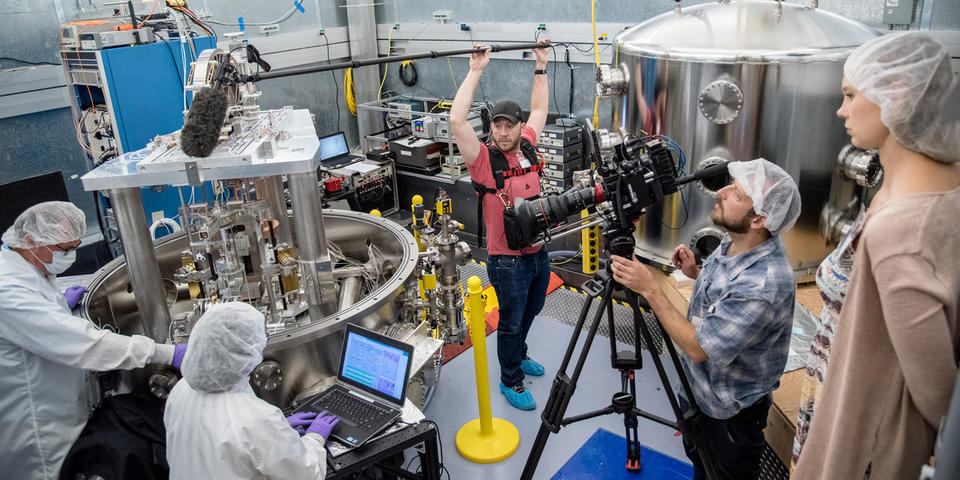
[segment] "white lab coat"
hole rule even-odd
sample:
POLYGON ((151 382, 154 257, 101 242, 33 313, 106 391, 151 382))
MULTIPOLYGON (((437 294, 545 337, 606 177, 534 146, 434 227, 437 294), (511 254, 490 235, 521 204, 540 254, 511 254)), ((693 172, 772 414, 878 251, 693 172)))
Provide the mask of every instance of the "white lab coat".
POLYGON ((52 277, 46 277, 14 251, 2 247, 0 251, 0 477, 21 480, 58 478, 62 462, 88 420, 86 381, 88 370, 102 371, 142 367, 149 363, 171 364, 173 355, 173 345, 159 345, 145 336, 125 336, 98 329, 89 321, 72 315, 63 294, 56 288, 52 277))
POLYGON ((309 433, 302 437, 292 427, 278 408, 256 397, 246 380, 223 392, 203 392, 193 389, 186 379, 182 379, 173 388, 167 400, 164 417, 166 432, 166 454, 172 480, 197 479, 281 479, 292 480, 325 478, 326 470, 325 439, 319 434, 309 433))

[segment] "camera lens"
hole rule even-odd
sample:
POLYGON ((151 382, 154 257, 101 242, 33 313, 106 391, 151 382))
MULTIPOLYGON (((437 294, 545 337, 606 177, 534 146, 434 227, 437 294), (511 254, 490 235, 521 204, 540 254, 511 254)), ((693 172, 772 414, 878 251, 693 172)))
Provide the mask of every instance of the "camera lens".
POLYGON ((529 245, 536 242, 542 234, 551 228, 565 222, 570 215, 595 204, 596 200, 594 187, 582 187, 559 194, 555 193, 548 194, 544 197, 536 197, 529 199, 517 199, 514 208, 518 220, 519 234, 524 244, 529 245))

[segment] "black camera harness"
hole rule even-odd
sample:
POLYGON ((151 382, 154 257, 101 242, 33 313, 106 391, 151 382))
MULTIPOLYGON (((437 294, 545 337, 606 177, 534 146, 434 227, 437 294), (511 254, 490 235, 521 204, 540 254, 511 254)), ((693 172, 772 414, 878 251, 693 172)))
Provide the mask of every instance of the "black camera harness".
MULTIPOLYGON (((489 154, 489 160, 496 188, 490 188, 472 179, 473 186, 479 197, 478 206, 478 245, 482 247, 485 227, 485 218, 483 214, 483 199, 486 194, 496 194, 507 210, 511 207, 510 201, 505 198, 505 183, 507 178, 523 176, 535 170, 541 177, 544 164, 540 159, 535 146, 527 139, 521 137, 520 146, 521 153, 530 163, 530 167, 511 168, 505 154, 496 146, 492 142, 485 145, 489 154)), ((507 223, 507 211, 504 212, 505 230, 509 232, 507 223)))

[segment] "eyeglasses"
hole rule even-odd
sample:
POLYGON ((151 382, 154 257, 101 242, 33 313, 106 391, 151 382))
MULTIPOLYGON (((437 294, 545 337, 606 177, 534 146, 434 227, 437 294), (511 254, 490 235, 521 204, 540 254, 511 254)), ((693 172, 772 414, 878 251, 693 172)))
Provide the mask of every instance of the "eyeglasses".
POLYGON ((53 245, 56 249, 64 253, 68 254, 73 251, 77 250, 81 244, 77 242, 77 244, 71 247, 66 247, 68 248, 63 247, 58 244, 57 245, 53 245))

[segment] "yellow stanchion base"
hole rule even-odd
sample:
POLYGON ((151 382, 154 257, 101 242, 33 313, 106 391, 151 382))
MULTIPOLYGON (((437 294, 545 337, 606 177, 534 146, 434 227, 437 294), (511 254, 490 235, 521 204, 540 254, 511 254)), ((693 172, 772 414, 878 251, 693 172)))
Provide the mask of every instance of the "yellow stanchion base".
POLYGON ((492 418, 493 428, 493 434, 486 436, 480 436, 480 420, 476 419, 465 424, 458 432, 456 438, 456 445, 459 453, 466 459, 475 463, 495 463, 507 459, 517 451, 519 444, 519 433, 516 427, 506 420, 498 418, 492 418))

